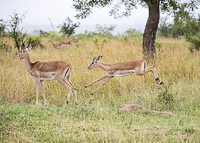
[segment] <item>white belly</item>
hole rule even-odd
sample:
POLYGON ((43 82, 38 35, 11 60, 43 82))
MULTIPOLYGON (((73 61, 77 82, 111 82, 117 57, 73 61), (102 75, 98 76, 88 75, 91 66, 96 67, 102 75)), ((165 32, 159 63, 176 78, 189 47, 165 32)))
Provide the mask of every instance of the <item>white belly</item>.
POLYGON ((134 72, 130 72, 132 73, 121 74, 117 75, 112 75, 115 77, 127 76, 128 75, 134 74, 134 72))
MULTIPOLYGON (((55 77, 54 76, 50 78, 41 78, 38 80, 43 80, 48 81, 55 80, 55 77)), ((35 78, 35 77, 31 75, 30 75, 34 80, 35 78)))

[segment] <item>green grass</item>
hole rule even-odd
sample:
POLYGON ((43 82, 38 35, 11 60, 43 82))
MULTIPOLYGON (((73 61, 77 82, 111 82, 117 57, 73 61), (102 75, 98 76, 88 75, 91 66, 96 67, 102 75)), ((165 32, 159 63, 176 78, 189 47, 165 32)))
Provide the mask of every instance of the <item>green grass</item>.
POLYGON ((103 46, 97 46, 90 40, 80 42, 85 44, 79 44, 79 47, 73 46, 67 51, 53 50, 47 40, 49 39, 43 39, 46 50, 37 49, 30 52, 30 57, 32 62, 39 60, 46 61, 65 60, 73 66, 71 80, 77 89, 78 101, 77 107, 74 102, 74 96, 71 94, 70 103, 66 108, 62 108, 66 100, 67 92, 66 88, 61 85, 57 81, 45 82, 46 97, 48 106, 44 107, 42 97, 40 92, 39 99, 40 104, 36 106, 35 101, 36 97, 35 82, 29 75, 25 69, 23 60, 18 60, 18 56, 13 53, 17 52, 5 53, 5 51, 0 51, 0 139, 1 142, 146 142, 200 142, 200 112, 200 80, 200 52, 191 53, 188 49, 188 44, 182 39, 158 39, 161 44, 160 50, 157 53, 155 61, 149 63, 149 66, 155 65, 160 79, 164 82, 163 86, 157 85, 154 80, 152 73, 149 73, 144 76, 138 76, 134 75, 123 77, 113 78, 96 93, 94 95, 90 95, 102 82, 97 83, 90 87, 84 88, 85 85, 93 81, 105 73, 99 69, 88 70, 87 67, 91 62, 94 56, 104 55, 102 62, 111 63, 141 59, 142 57, 142 46, 141 41, 131 40, 125 42, 118 40, 113 40, 109 41, 103 46), (138 104, 147 109, 132 112, 123 112, 118 110, 122 104, 138 104), (173 115, 162 115, 150 112, 152 110, 173 112, 173 115))
POLYGON ((45 107, 42 105, 34 106, 36 105, 20 104, 12 104, 1 101, 0 108, 0 140, 3 142, 60 142, 58 141, 67 142, 181 142, 185 141, 190 142, 199 142, 200 126, 199 118, 200 118, 199 112, 200 106, 199 102, 186 104, 182 101, 179 101, 177 109, 176 108, 172 111, 174 115, 163 115, 157 114, 143 110, 134 112, 127 112, 127 113, 118 111, 119 106, 131 97, 109 97, 113 99, 104 102, 103 98, 95 99, 98 98, 94 96, 87 99, 76 106, 75 104, 71 104, 65 108, 52 105, 45 107))

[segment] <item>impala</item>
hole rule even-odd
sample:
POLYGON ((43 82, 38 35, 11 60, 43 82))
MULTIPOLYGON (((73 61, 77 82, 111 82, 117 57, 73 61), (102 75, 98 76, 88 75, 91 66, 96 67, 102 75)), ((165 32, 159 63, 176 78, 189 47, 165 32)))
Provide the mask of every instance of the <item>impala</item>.
POLYGON ((5 42, 6 44, 7 51, 12 51, 12 46, 7 44, 7 41, 5 42))
POLYGON ((51 42, 53 48, 59 48, 59 44, 54 44, 53 42, 53 38, 51 39, 47 42, 51 42))
POLYGON ((5 43, 2 41, 1 48, 5 48, 7 53, 7 51, 11 51, 10 52, 12 51, 12 46, 7 44, 7 40, 5 43))
POLYGON ((79 42, 79 40, 71 39, 70 38, 71 43, 75 44, 79 42))
POLYGON ((66 41, 63 41, 58 44, 64 44, 71 45, 72 44, 70 40, 69 41, 67 37, 66 36, 66 41))
POLYGON ((25 42, 27 41, 22 42, 21 51, 19 55, 19 59, 24 59, 25 63, 25 67, 26 69, 30 74, 30 76, 36 80, 36 104, 38 104, 38 97, 39 85, 41 82, 42 96, 43 94, 44 105, 46 105, 45 93, 44 88, 44 81, 56 80, 59 82, 68 89, 68 94, 67 101, 65 105, 69 103, 71 92, 73 92, 75 96, 75 101, 77 105, 77 99, 76 90, 74 86, 71 82, 70 80, 71 68, 72 70, 71 65, 63 61, 42 62, 38 61, 34 63, 33 63, 30 61, 29 52, 32 47, 28 48, 31 42, 29 42, 28 46, 25 46, 25 42))
POLYGON ((63 47, 68 47, 73 44, 69 41, 63 41, 65 42, 60 42, 59 45, 66 45, 63 47))
POLYGON ((59 44, 54 44, 53 42, 53 38, 51 39, 47 42, 51 42, 52 46, 52 47, 56 49, 61 48, 62 51, 63 49, 63 47, 67 47, 68 45, 64 43, 60 42, 59 44))
POLYGON ((155 66, 153 66, 148 68, 146 60, 141 60, 126 62, 117 63, 113 64, 107 64, 99 62, 102 58, 104 56, 98 56, 98 57, 93 59, 92 63, 89 65, 88 69, 99 68, 105 71, 107 73, 93 82, 87 85, 85 85, 85 89, 86 88, 99 81, 103 79, 105 79, 105 81, 93 92, 90 94, 92 95, 97 92, 100 88, 102 86, 108 82, 111 78, 125 76, 130 75, 134 73, 137 75, 143 75, 151 71, 153 73, 156 83, 160 84, 161 85, 164 83, 160 81, 157 75, 156 69, 155 66))

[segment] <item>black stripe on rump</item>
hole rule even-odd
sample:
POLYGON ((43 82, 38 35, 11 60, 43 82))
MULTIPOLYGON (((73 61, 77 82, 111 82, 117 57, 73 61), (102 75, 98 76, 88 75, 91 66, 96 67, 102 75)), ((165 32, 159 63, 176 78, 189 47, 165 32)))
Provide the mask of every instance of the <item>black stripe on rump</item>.
POLYGON ((65 78, 67 74, 70 69, 70 67, 69 67, 66 72, 65 74, 65 78))

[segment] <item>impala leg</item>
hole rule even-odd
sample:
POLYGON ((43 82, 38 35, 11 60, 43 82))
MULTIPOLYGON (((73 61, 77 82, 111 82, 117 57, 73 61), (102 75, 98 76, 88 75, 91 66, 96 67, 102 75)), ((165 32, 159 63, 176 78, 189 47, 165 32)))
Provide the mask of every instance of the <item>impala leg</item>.
POLYGON ((68 89, 68 92, 67 101, 65 105, 66 106, 69 102, 70 97, 72 90, 73 92, 73 87, 67 82, 64 80, 60 80, 58 79, 59 82, 68 89))
POLYGON ((112 77, 108 77, 97 89, 93 92, 90 94, 92 95, 97 92, 100 88, 101 87, 108 82, 111 78, 112 77))
POLYGON ((156 83, 157 83, 161 85, 164 83, 159 80, 155 66, 153 66, 149 68, 143 70, 142 74, 144 74, 151 71, 154 75, 154 77, 156 81, 156 83))
POLYGON ((73 87, 72 91, 75 97, 75 104, 77 104, 77 97, 76 90, 75 86, 71 83, 70 78, 70 73, 67 77, 66 75, 66 82, 72 86, 73 87))
POLYGON ((73 87, 72 91, 75 97, 75 104, 77 104, 77 98, 76 89, 74 85, 73 85, 69 79, 65 82, 67 82, 73 87))
POLYGON ((85 85, 85 88, 87 88, 87 87, 92 85, 93 84, 99 81, 108 77, 110 76, 108 75, 103 75, 103 76, 91 83, 87 85, 85 85))
POLYGON ((46 105, 45 92, 44 85, 44 80, 41 80, 40 82, 41 84, 42 94, 44 102, 45 107, 46 105))
POLYGON ((38 100, 39 88, 39 81, 40 83, 39 78, 36 78, 36 105, 38 105, 38 100))
POLYGON ((77 96, 76 91, 77 90, 73 89, 73 92, 75 96, 75 103, 77 106, 77 96))

